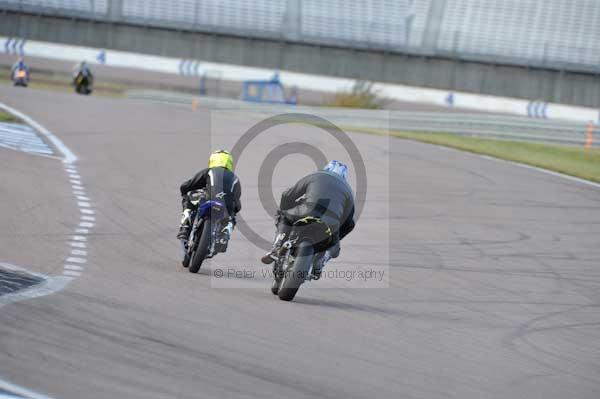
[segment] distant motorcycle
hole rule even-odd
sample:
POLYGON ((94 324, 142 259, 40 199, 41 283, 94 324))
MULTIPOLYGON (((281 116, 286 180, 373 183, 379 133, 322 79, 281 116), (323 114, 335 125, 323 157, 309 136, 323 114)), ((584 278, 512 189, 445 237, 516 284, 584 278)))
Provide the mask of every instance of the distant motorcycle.
POLYGON ((82 71, 78 73, 73 82, 74 86, 75 86, 75 90, 78 94, 82 94, 87 95, 91 94, 93 90, 93 76, 87 71, 82 71))
POLYGON ((331 238, 331 230, 321 219, 309 216, 297 221, 288 235, 288 239, 284 242, 276 255, 276 259, 273 266, 273 279, 271 290, 274 295, 278 295, 279 299, 286 301, 293 300, 300 286, 306 281, 316 279, 312 274, 315 263, 319 261, 319 256, 323 255, 331 238))
POLYGON ((225 252, 230 238, 230 231, 226 229, 230 219, 226 216, 225 209, 225 204, 219 201, 211 200, 207 200, 207 194, 205 190, 198 190, 188 195, 190 200, 196 209, 191 216, 193 223, 190 235, 187 241, 181 240, 183 255, 182 265, 188 268, 190 273, 197 273, 205 259, 214 257, 218 253, 225 252))
POLYGON ((14 71, 12 78, 13 84, 14 86, 27 87, 29 82, 29 75, 27 70, 23 68, 19 68, 14 71))

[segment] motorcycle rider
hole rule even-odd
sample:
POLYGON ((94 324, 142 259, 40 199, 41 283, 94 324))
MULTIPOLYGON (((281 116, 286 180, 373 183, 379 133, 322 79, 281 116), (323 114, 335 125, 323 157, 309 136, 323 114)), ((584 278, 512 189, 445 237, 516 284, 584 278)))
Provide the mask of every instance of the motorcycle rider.
POLYGON ((73 67, 73 79, 76 80, 80 73, 81 74, 85 76, 89 76, 91 80, 92 78, 93 80, 93 75, 91 69, 87 63, 87 62, 83 61, 78 63, 73 67))
POLYGON ((329 259, 338 257, 340 252, 340 241, 354 229, 354 198, 352 190, 347 180, 348 170, 346 165, 333 159, 324 168, 301 179, 292 187, 282 193, 280 204, 276 222, 277 231, 272 250, 263 256, 260 260, 265 264, 269 264, 277 259, 276 254, 281 247, 295 222, 307 217, 313 217, 318 218, 329 227, 331 234, 326 251, 319 253, 312 272, 314 280, 320 278, 323 266, 329 259))
POLYGON ((76 92, 82 94, 90 94, 92 91, 92 89, 94 78, 92 71, 88 64, 84 61, 76 64, 73 69, 73 84, 76 88, 76 92), (83 84, 85 78, 86 80, 85 84, 83 84), (81 81, 78 80, 81 79, 81 81))
POLYGON ((212 153, 209 159, 208 168, 202 170, 181 185, 180 190, 182 198, 182 207, 183 209, 180 228, 177 238, 181 240, 188 240, 192 225, 192 220, 191 216, 195 207, 189 198, 188 193, 205 188, 207 195, 206 200, 216 200, 225 203, 229 223, 225 228, 230 236, 235 224, 235 216, 241 209, 241 185, 238 177, 233 173, 234 165, 232 154, 225 150, 219 150, 212 153))
POLYGON ((24 61, 24 59, 21 55, 16 62, 13 65, 11 69, 11 79, 14 79, 15 73, 20 70, 25 70, 27 79, 29 79, 29 68, 24 61))

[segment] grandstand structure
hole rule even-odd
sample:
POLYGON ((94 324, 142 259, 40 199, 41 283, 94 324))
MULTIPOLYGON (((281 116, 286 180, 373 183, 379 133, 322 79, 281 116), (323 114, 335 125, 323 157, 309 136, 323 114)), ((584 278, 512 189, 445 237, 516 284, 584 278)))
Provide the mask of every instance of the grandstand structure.
POLYGON ((442 51, 449 51, 466 56, 481 55, 496 56, 506 60, 525 60, 532 64, 556 64, 574 69, 599 69, 600 62, 600 2, 595 0, 496 0, 492 1, 474 0, 447 0, 445 13, 439 28, 441 33, 436 47, 442 51))
POLYGON ((0 0, 0 9, 54 15, 116 21, 125 23, 278 40, 286 40, 312 44, 456 58, 548 67, 590 72, 600 72, 600 1, 596 0, 309 0, 20 0, 0 0))

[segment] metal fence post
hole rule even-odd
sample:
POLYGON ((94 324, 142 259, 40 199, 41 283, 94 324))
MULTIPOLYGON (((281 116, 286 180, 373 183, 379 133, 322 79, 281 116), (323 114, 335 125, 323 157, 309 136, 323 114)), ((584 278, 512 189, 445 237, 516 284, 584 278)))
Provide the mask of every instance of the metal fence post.
POLYGON ((298 40, 301 36, 301 0, 287 0, 286 10, 284 15, 284 19, 282 29, 282 36, 287 39, 292 40, 298 40))
POLYGON ((122 19, 123 4, 123 0, 108 0, 108 18, 109 20, 114 22, 121 21, 122 19))
POLYGON ((425 31, 423 36, 422 43, 416 43, 417 46, 422 45, 424 49, 434 52, 436 50, 442 24, 443 18, 445 14, 446 6, 446 0, 432 0, 427 17, 426 22, 425 31))

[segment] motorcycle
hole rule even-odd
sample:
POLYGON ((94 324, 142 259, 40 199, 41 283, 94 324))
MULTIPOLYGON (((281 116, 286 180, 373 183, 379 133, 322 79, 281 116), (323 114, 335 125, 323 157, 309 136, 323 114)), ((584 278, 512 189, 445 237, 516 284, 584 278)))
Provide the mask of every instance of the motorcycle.
POLYGON ((73 85, 74 83, 76 93, 81 94, 88 95, 92 93, 93 87, 93 76, 88 72, 79 72, 74 80, 73 85))
POLYGON ((29 78, 28 74, 26 69, 22 68, 15 70, 12 78, 14 87, 15 86, 26 87, 28 86, 29 78))
POLYGON ((331 229, 319 218, 309 216, 295 222, 287 238, 276 253, 276 259, 273 266, 273 280, 270 292, 278 296, 281 301, 292 301, 303 282, 319 279, 313 275, 313 268, 321 259, 331 240, 331 229))
POLYGON ((207 200, 207 194, 205 190, 199 190, 190 194, 189 199, 196 209, 191 216, 193 222, 191 231, 188 240, 181 240, 183 256, 182 263, 183 267, 187 267, 190 273, 198 273, 204 260, 211 258, 218 254, 226 251, 231 231, 228 227, 230 222, 225 211, 225 204, 219 201, 213 200, 207 200))

